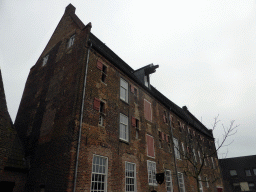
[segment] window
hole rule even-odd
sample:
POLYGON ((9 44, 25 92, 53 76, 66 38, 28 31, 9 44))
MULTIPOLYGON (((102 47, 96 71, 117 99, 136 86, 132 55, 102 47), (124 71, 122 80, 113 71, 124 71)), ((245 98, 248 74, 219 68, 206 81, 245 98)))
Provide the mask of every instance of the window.
POLYGON ((241 191, 240 183, 233 183, 233 185, 234 189, 233 187, 234 191, 238 191, 236 192, 241 191))
POLYGON ((173 138, 174 145, 174 149, 175 155, 177 159, 180 159, 180 155, 179 146, 178 140, 175 138, 173 138))
POLYGON ((105 113, 105 103, 101 101, 100 102, 100 108, 99 109, 100 113, 105 113))
POLYGON ((179 184, 180 192, 185 192, 185 188, 184 181, 183 173, 178 172, 178 180, 179 184))
POLYGON ((256 175, 256 168, 253 169, 254 175, 256 175))
POLYGON ((147 147, 147 154, 149 157, 153 157, 154 158, 155 157, 154 150, 154 138, 152 136, 148 135, 146 135, 147 147))
POLYGON ((199 191, 202 192, 203 192, 203 187, 201 177, 202 176, 198 176, 199 182, 199 191))
POLYGON ((107 68, 99 59, 97 62, 97 67, 100 71, 101 69, 102 74, 101 75, 101 81, 104 82, 105 82, 105 81, 107 74, 107 68))
POLYGON ((173 192, 173 186, 172 182, 171 171, 170 170, 166 170, 165 173, 166 180, 166 184, 167 192, 173 192))
POLYGON ((99 119, 99 125, 101 126, 105 125, 102 123, 104 122, 104 118, 103 115, 100 114, 99 119))
POLYGON ((103 126, 104 119, 105 107, 105 103, 100 100, 101 99, 95 98, 94 99, 94 103, 93 108, 98 111, 100 112, 99 121, 99 125, 103 126))
POLYGON ((245 169, 246 176, 252 176, 251 173, 251 172, 248 168, 246 171, 245 169))
POLYGON ((207 177, 205 177, 206 185, 207 188, 209 188, 209 182, 207 177))
POLYGON ((235 170, 230 170, 230 175, 232 176, 236 176, 237 175, 237 171, 235 170))
POLYGON ((102 156, 94 155, 93 158, 92 172, 91 187, 91 192, 106 192, 107 190, 107 158, 102 156))
POLYGON ((248 183, 249 189, 251 191, 255 191, 256 190, 255 185, 254 183, 248 183))
POLYGON ((121 78, 120 81, 120 99, 128 103, 128 83, 124 80, 121 78))
POLYGON ((162 148, 162 142, 159 138, 159 148, 162 148))
POLYGON ((125 186, 126 192, 135 192, 136 190, 136 165, 134 163, 126 162, 125 163, 125 186))
POLYGON ((75 35, 73 35, 73 37, 72 35, 68 41, 67 48, 69 48, 73 46, 75 38, 75 35))
POLYGON ((215 165, 213 157, 211 157, 213 169, 215 169, 215 165))
POLYGON ((169 116, 170 120, 170 123, 174 129, 174 120, 172 115, 169 116))
POLYGON ((49 55, 46 55, 43 59, 42 67, 46 65, 49 57, 49 55))
POLYGON ((148 78, 149 78, 146 74, 144 77, 145 86, 148 87, 149 87, 149 83, 148 78))
POLYGON ((152 111, 151 107, 151 103, 145 99, 144 100, 144 115, 146 120, 151 121, 152 121, 152 112, 151 109, 152 111))
POLYGON ((197 157, 196 156, 195 149, 193 149, 193 154, 195 162, 197 162, 197 157))
POLYGON ((147 160, 148 175, 148 179, 149 185, 157 185, 156 178, 156 163, 152 161, 147 160))
POLYGON ((135 85, 131 85, 131 91, 136 97, 138 93, 137 87, 136 89, 134 86, 135 85))
POLYGON ((119 137, 120 139, 128 142, 129 140, 128 124, 128 117, 120 113, 120 123, 119 127, 120 131, 120 137, 119 137))
POLYGON ((202 161, 200 151, 198 151, 198 156, 200 164, 202 164, 202 161))
POLYGON ((163 119, 164 123, 167 123, 168 122, 167 117, 167 113, 168 112, 164 111, 163 119))
POLYGON ((131 122, 133 127, 138 128, 139 128, 139 120, 134 117, 133 116, 131 122))
POLYGON ((184 148, 184 143, 180 143, 182 144, 183 156, 187 155, 186 154, 185 147, 184 148))
POLYGON ((178 120, 178 127, 180 132, 182 132, 182 129, 181 124, 178 120))

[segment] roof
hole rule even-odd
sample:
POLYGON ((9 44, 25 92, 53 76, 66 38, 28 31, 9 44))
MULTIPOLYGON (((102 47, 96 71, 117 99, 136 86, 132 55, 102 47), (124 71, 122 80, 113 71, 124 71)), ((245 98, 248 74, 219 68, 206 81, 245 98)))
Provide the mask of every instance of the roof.
POLYGON ((253 181, 256 179, 256 175, 253 173, 253 169, 256 169, 256 155, 251 155, 253 156, 247 156, 237 157, 233 158, 219 159, 219 163, 222 170, 223 178, 228 180, 232 180, 235 182, 249 181, 253 181), (252 176, 246 176, 245 174, 245 170, 247 169, 251 170, 251 172, 252 176), (236 170, 237 174, 237 176, 231 176, 230 174, 230 170, 236 170))
MULTIPOLYGON (((133 69, 117 55, 94 35, 91 32, 89 36, 89 40, 92 44, 92 47, 99 52, 108 60, 127 75, 129 77, 142 87, 149 93, 165 106, 171 110, 173 112, 180 118, 185 121, 188 125, 192 126, 199 131, 207 136, 211 138, 213 138, 212 131, 208 129, 196 118, 186 109, 188 108, 181 108, 166 97, 161 93, 154 87, 151 84, 150 89, 143 84, 134 74, 135 70, 133 69)), ((141 69, 144 67, 140 68, 141 69)))
POLYGON ((4 169, 15 170, 21 170, 25 169, 23 158, 24 158, 24 151, 16 131, 12 122, 9 114, 7 109, 5 96, 3 84, 2 80, 1 69, 0 72, 0 148, 1 150, 0 157, 6 159, 6 161, 0 161, 2 163, 0 167, 4 166, 4 169))

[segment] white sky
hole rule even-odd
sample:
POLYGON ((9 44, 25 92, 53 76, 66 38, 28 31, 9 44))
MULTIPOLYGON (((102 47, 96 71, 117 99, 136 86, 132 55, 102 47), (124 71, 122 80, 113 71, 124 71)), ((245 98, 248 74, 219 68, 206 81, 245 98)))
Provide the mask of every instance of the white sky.
MULTIPOLYGON (((256 64, 256 10, 255 1, 249 0, 244 1, 238 0, 160 0, 156 1, 132 0, 126 1, 114 0, 110 1, 98 0, 91 1, 59 0, 25 0, 21 1, 7 0, 0 0, 0 63, 9 112, 14 122, 30 67, 34 65, 46 45, 63 14, 67 5, 71 2, 76 8, 76 14, 85 24, 92 22, 92 32, 111 49, 133 68, 137 69, 150 63, 159 64, 160 66, 155 73, 151 75, 151 84, 180 107, 186 105, 190 111, 210 129, 212 125, 214 117, 219 114, 219 118, 224 125, 228 127, 231 120, 236 120, 236 124, 240 124, 238 131, 229 141, 235 140, 228 148, 228 157, 255 155, 256 137, 256 64)), ((215 133, 215 137, 220 138, 222 129, 220 125, 215 133)), ((225 152, 227 147, 220 152, 225 152)))

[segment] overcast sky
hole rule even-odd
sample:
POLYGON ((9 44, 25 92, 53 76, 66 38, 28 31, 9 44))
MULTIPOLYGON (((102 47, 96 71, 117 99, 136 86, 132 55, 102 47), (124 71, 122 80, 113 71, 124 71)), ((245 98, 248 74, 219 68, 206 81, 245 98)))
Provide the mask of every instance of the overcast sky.
MULTIPOLYGON (((180 107, 186 105, 189 111, 197 117, 207 128, 212 128, 214 118, 219 114, 219 119, 227 128, 231 120, 240 125, 237 133, 228 142, 235 140, 228 148, 228 157, 234 157, 256 154, 256 98, 256 11, 255 0, 174 0, 160 0, 156 1, 132 0, 126 1, 114 0, 108 1, 104 0, 84 1, 66 0, 24 0, 20 1, 8 0, 0 0, 0 63, 9 112, 14 122, 30 67, 34 65, 42 52, 63 14, 67 5, 71 2, 76 8, 76 14, 84 24, 92 22, 92 33, 96 36, 135 70, 150 63, 159 64, 157 71, 151 75, 151 84, 180 107)), ((216 138, 221 138, 222 129, 221 124, 214 133, 216 138)), ((226 152, 227 147, 219 152, 226 152)))

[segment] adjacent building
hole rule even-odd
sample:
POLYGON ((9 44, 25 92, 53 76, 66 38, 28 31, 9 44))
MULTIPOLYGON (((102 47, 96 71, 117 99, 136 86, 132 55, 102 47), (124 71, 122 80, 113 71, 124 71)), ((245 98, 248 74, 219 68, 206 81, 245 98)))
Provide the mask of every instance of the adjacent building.
POLYGON ((15 192, 19 191, 23 191, 25 186, 26 180, 26 174, 27 170, 25 164, 24 157, 25 157, 21 142, 20 141, 16 131, 15 130, 11 119, 7 109, 6 101, 1 72, 0 68, 0 187, 1 191, 9 192, 11 191, 15 192))
POLYGON ((154 73, 159 66, 152 64, 134 70, 95 36, 91 33, 92 23, 84 25, 75 13, 75 8, 71 4, 66 7, 65 12, 48 43, 37 62, 31 69, 27 81, 15 122, 15 126, 25 148, 25 158, 30 167, 26 185, 26 191, 60 191, 123 192, 127 191, 132 192, 156 191, 163 192, 177 191, 184 192, 205 191, 203 192, 223 191, 223 186, 212 131, 207 129, 200 121, 193 116, 185 106, 181 108, 167 98, 150 84, 150 74, 154 73), (164 181, 161 185, 157 181, 156 173, 164 173, 164 181))
POLYGON ((220 159, 219 161, 222 172, 225 188, 227 192, 231 192, 250 191, 256 191, 256 155, 252 155, 254 156, 247 156, 231 158, 224 159, 220 159))

